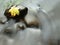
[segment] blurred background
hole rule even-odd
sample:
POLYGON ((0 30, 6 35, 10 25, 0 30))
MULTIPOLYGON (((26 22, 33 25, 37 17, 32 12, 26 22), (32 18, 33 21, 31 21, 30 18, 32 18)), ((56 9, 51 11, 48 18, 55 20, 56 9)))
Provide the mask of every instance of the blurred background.
MULTIPOLYGON (((37 14, 39 16, 39 19, 41 20, 43 29, 40 30, 40 29, 30 29, 29 27, 28 29, 25 29, 25 31, 21 31, 19 32, 19 35, 16 36, 16 38, 9 38, 9 37, 6 37, 3 35, 0 36, 0 45, 60 45, 60 0, 0 0, 0 20, 2 20, 4 22, 6 19, 4 15, 4 12, 6 8, 10 7, 13 4, 15 5, 15 4, 22 4, 22 5, 25 5, 29 7, 30 6, 33 7, 34 6, 34 8, 36 7, 37 4, 40 5, 40 8, 41 10, 39 14, 37 14), (31 4, 31 5, 30 5, 31 4), (28 5, 29 5, 29 6, 28 5), (33 30, 33 31, 32 31, 33 30), (37 30, 37 31, 36 31, 37 30)), ((2 25, 0 24, 0 30, 3 29, 3 27, 4 25, 2 25)))

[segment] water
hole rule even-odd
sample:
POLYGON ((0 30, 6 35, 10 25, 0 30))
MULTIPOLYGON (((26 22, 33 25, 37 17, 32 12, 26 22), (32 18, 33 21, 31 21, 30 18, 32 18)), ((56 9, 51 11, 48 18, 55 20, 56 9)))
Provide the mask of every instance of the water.
MULTIPOLYGON (((0 34, 0 45, 59 45, 60 35, 59 34, 60 34, 60 6, 59 6, 60 2, 56 4, 55 3, 53 4, 52 2, 50 6, 46 6, 49 5, 50 3, 47 3, 45 4, 45 7, 44 7, 44 3, 41 2, 41 3, 38 3, 39 1, 36 2, 36 1, 33 3, 33 1, 30 1, 30 0, 25 1, 24 3, 23 1, 19 0, 17 1, 17 0, 6 0, 4 1, 4 0, 2 0, 0 1, 0 21, 1 21, 3 22, 6 21, 6 17, 4 16, 4 12, 7 7, 9 8, 12 4, 20 4, 20 2, 23 2, 23 3, 21 3, 21 5, 27 6, 25 6, 32 10, 33 12, 29 13, 34 15, 34 14, 37 14, 40 22, 42 24, 42 28, 41 29, 36 29, 36 28, 27 28, 22 31, 22 30, 20 31, 17 34, 16 31, 17 30, 16 27, 15 27, 16 25, 13 25, 13 26, 8 26, 8 27, 13 27, 10 29, 12 31, 13 30, 14 34, 12 36, 9 36, 4 34, 2 34, 1 30, 3 30, 4 29, 5 24, 0 24, 0 32, 1 34, 0 34), (39 4, 41 4, 42 8, 39 9, 39 7, 40 5, 39 4), (30 2, 26 3, 27 1, 30 1, 30 2), (27 4, 29 4, 28 6, 27 4), (36 4, 38 4, 38 6, 36 4), (50 6, 52 7, 50 8, 50 6), (42 8, 44 8, 43 10, 42 8), (16 2, 16 3, 13 3, 16 2), (48 11, 48 12, 45 12, 48 11), (34 4, 32 5, 32 4, 34 4), (48 4, 46 5, 46 4, 48 4), (44 9, 46 9, 44 10, 44 9), (45 10, 47 10, 45 11, 45 10), (31 3, 32 2, 32 3, 31 3), (3 3, 3 4, 2 4, 3 3), (1 4, 2 4, 2 5, 1 4), (55 5, 54 5, 55 4, 55 5), (42 6, 43 5, 43 6, 42 6), (52 6, 51 6, 52 5, 52 6), (54 5, 54 6, 53 5, 54 5)), ((45 2, 49 2, 46 0, 45 2)), ((15 22, 12 22, 12 24, 11 25, 15 22)), ((57 1, 55 1, 56 3, 57 1)), ((43 0, 40 1, 43 1, 43 0)), ((10 25, 8 22, 9 25, 10 25)), ((50 1, 51 2, 51 1, 50 1)))

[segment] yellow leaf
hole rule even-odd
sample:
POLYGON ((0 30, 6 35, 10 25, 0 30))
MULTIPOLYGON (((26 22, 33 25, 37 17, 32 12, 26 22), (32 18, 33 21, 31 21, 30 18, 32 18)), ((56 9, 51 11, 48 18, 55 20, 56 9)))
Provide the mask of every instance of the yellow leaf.
POLYGON ((14 6, 12 7, 11 8, 9 11, 11 13, 11 17, 12 15, 13 17, 17 15, 19 15, 19 10, 17 9, 20 9, 14 6))

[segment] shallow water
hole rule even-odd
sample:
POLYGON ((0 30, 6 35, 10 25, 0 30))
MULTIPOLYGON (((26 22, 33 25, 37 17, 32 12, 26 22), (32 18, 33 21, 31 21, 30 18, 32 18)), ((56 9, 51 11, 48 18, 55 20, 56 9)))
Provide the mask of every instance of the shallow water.
MULTIPOLYGON (((59 0, 57 1, 57 0, 54 0, 55 1, 55 3, 54 2, 52 3, 52 0, 50 1, 50 0, 46 0, 45 2, 44 0, 41 0, 40 4, 41 4, 41 8, 39 12, 41 13, 37 14, 40 20, 40 22, 42 23, 42 26, 43 26, 42 29, 28 28, 22 31, 19 31, 17 34, 14 35, 12 35, 12 37, 9 37, 9 36, 3 34, 0 34, 0 45, 59 45, 58 42, 60 40, 60 35, 59 34, 60 34, 60 5, 59 4, 60 4, 59 0), (51 2, 51 4, 47 2, 51 2), (43 9, 45 9, 44 11, 43 9), (49 44, 52 43, 52 44, 49 44), (42 9, 42 8, 44 8, 42 9), (45 11, 45 10, 47 10, 45 11), (43 34, 41 35, 41 34, 43 34), (49 42, 50 41, 50 43, 49 42), (47 11, 47 12, 46 12, 47 11)), ((3 21, 3 22, 6 21, 6 17, 4 16, 4 11, 7 7, 10 7, 12 4, 19 4, 20 2, 23 2, 25 0, 21 1, 21 0, 18 0, 18 1, 17 0, 6 0, 4 1, 4 0, 0 0, 0 21, 3 21), (15 1, 16 3, 14 3, 15 1), (2 3, 4 3, 2 4, 2 3)), ((28 3, 25 2, 24 3, 21 3, 21 5, 24 5, 24 6, 26 5, 27 6, 30 8, 31 6, 33 10, 35 11, 34 9, 35 9, 35 7, 38 8, 38 7, 36 7, 36 5, 34 5, 35 3, 36 2, 36 4, 37 4, 38 1, 37 2, 36 1, 33 3, 32 1, 28 3), (30 3, 32 2, 32 4, 30 5, 30 3), (27 4, 29 4, 28 6, 27 4), (32 4, 34 4, 32 5, 32 4), (33 5, 34 5, 34 6, 33 5), (35 6, 35 7, 34 7, 35 6)), ((1 32, 1 30, 3 30, 4 27, 4 24, 0 24, 0 32, 1 32)), ((14 28, 13 30, 15 30, 14 28)), ((29 0, 26 1, 29 1, 29 0)), ((14 23, 14 22, 13 22, 14 23)))

